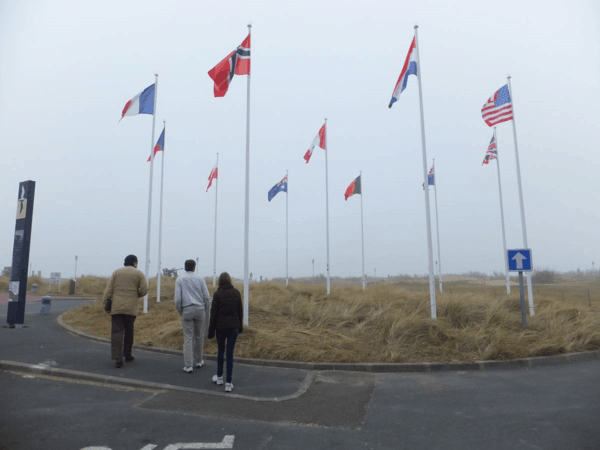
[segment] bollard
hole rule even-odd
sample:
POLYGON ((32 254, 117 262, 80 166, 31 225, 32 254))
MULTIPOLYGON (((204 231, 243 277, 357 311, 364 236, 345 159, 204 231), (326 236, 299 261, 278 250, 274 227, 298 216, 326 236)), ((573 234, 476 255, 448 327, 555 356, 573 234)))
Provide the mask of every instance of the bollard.
POLYGON ((50 313, 51 305, 51 296, 43 296, 42 299, 42 306, 40 312, 41 315, 47 315, 50 313))

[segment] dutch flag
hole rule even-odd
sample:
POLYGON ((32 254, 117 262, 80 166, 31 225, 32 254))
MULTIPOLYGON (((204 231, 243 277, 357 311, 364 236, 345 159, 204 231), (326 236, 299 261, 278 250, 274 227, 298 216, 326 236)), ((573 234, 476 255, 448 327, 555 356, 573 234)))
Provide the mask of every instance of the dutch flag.
POLYGON ((127 102, 123 110, 121 119, 126 116, 131 116, 141 114, 153 114, 154 112, 155 84, 153 84, 127 102))
POLYGON ((409 75, 418 75, 417 66, 416 43, 416 36, 412 42, 406 59, 403 68, 396 85, 389 105, 389 109, 399 99, 400 95, 404 90, 406 88, 409 75))

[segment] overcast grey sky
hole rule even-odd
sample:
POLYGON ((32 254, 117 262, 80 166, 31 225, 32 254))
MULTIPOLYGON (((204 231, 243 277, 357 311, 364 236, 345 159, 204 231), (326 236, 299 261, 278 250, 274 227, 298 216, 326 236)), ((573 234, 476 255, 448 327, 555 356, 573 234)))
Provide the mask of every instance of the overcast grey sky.
MULTIPOLYGON (((109 275, 132 252, 144 266, 152 115, 139 115, 118 121, 125 102, 154 82, 154 72, 159 74, 156 140, 167 120, 164 191, 163 267, 182 267, 184 259, 201 257, 200 272, 212 274, 215 190, 206 193, 207 178, 220 152, 217 272, 227 270, 235 277, 243 276, 246 76, 235 77, 225 98, 214 98, 208 71, 243 41, 252 22, 250 213, 250 270, 256 276, 285 276, 285 193, 267 202, 267 191, 289 171, 290 277, 311 275, 313 257, 316 273, 325 273, 325 152, 317 147, 309 165, 302 158, 326 116, 328 120, 331 276, 361 276, 360 199, 357 195, 344 202, 344 190, 362 169, 366 274, 426 273, 427 258, 417 77, 411 76, 406 90, 391 110, 387 107, 418 22, 428 160, 436 159, 442 261, 444 273, 504 270, 496 165, 481 166, 492 131, 481 119, 481 107, 511 74, 529 243, 536 267, 569 270, 600 265, 598 151, 600 80, 600 6, 596 0, 483 2, 479 1, 319 1, 210 1, 130 1, 0 0, 0 132, 2 147, 0 267, 11 264, 18 182, 37 181, 30 260, 33 269, 73 276, 75 255, 79 255, 78 274, 109 275)), ((512 123, 497 126, 508 248, 522 247, 512 123)), ((160 158, 155 162, 151 258, 151 274, 157 272, 160 158)))

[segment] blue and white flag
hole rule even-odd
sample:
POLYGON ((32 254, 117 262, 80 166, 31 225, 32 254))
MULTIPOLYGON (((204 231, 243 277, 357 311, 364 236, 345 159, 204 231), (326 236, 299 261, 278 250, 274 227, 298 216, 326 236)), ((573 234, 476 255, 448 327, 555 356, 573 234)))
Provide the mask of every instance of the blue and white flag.
POLYGON ((288 181, 288 177, 286 176, 278 183, 269 190, 268 195, 268 201, 270 202, 277 193, 282 192, 286 192, 287 194, 288 181))

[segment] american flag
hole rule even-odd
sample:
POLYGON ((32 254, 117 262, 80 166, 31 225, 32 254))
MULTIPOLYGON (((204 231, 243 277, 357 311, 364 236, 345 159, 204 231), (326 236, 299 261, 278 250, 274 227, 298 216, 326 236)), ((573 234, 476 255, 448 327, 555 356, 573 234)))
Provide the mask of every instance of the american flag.
POLYGON ((488 100, 483 106, 481 111, 483 119, 490 127, 509 120, 513 120, 513 113, 512 104, 508 87, 508 85, 506 85, 501 88, 491 97, 488 100))
POLYGON ((492 136, 492 138, 489 145, 484 159, 482 163, 487 165, 491 159, 497 159, 497 146, 495 140, 495 136, 492 136))

